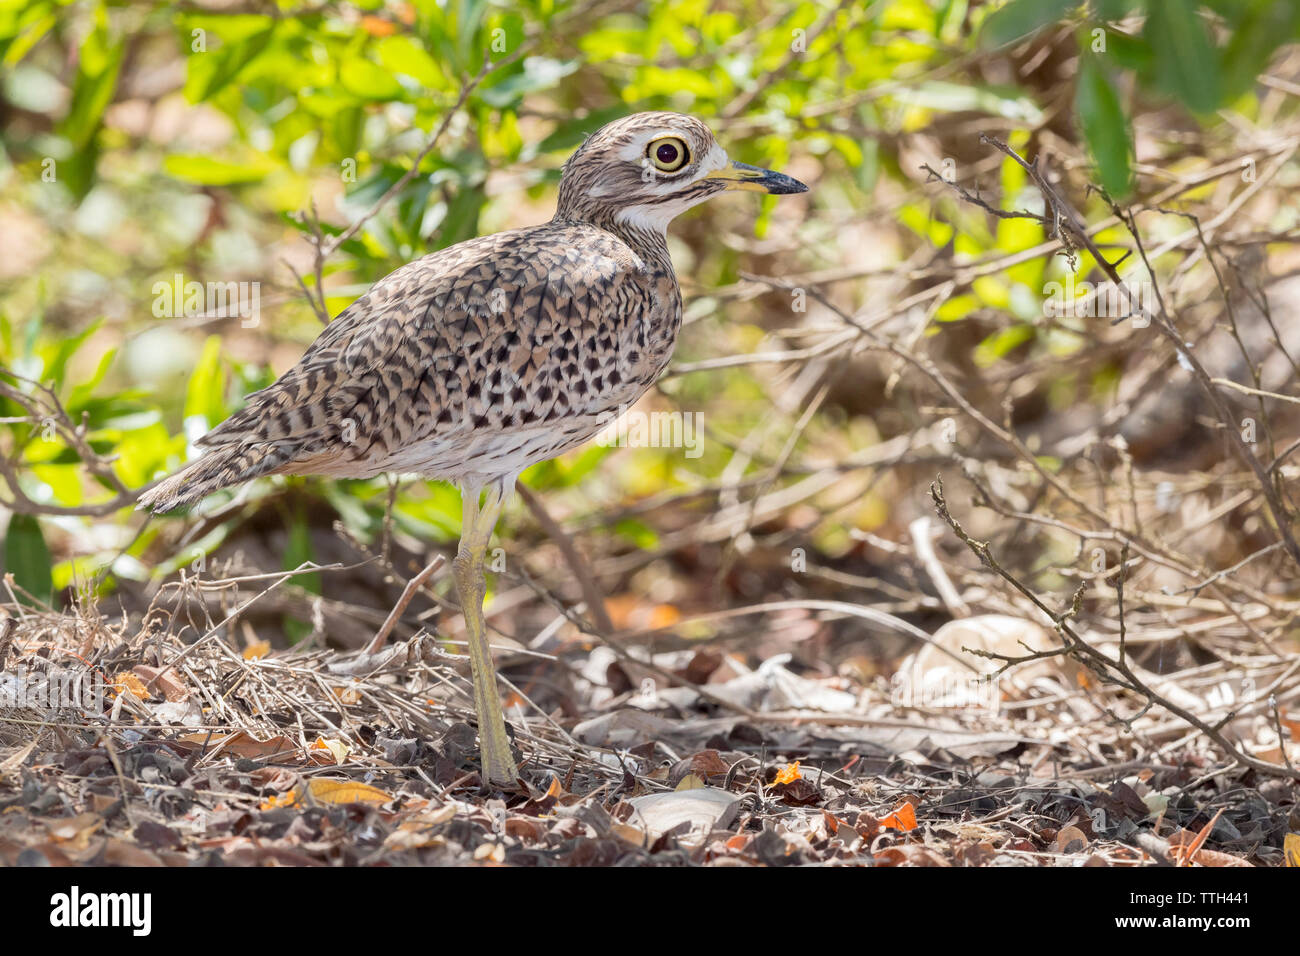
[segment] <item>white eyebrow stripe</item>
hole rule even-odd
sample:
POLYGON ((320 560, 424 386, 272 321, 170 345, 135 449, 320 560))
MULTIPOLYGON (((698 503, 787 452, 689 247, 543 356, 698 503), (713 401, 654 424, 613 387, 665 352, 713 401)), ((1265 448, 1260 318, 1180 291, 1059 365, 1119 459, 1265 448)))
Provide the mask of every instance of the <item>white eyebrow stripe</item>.
POLYGON ((725 150, 715 142, 711 147, 703 162, 701 164, 701 172, 705 174, 721 169, 727 166, 729 162, 729 157, 725 150))

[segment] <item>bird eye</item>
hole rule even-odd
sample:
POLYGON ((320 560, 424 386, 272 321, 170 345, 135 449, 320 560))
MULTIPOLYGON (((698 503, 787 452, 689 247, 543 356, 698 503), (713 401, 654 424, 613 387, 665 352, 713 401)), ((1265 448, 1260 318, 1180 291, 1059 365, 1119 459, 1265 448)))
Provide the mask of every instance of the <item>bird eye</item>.
POLYGON ((663 172, 675 172, 681 169, 690 158, 684 141, 674 137, 657 139, 649 145, 647 153, 657 169, 663 172))

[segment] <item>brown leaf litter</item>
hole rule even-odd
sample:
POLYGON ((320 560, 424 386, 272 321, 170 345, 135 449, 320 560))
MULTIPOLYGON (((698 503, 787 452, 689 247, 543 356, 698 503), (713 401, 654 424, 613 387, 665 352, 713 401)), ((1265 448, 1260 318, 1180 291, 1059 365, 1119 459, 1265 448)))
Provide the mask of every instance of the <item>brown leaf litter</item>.
MULTIPOLYGON (((716 684, 705 699, 685 680, 650 697, 639 689, 582 706, 575 717, 514 708, 510 717, 522 766, 518 787, 506 793, 482 790, 462 661, 424 635, 369 656, 307 650, 247 656, 214 635, 186 644, 156 626, 131 632, 99 619, 18 611, 5 670, 33 686, 70 672, 102 678, 103 700, 6 700, 0 710, 0 863, 75 866, 474 864, 479 865, 653 865, 1098 866, 1241 866, 1282 864, 1284 837, 1297 829, 1295 784, 1225 763, 1194 738, 1154 751, 1162 717, 1135 716, 1132 733, 1104 718, 1098 696, 1061 697, 1063 676, 1042 670, 1008 696, 1039 702, 992 711, 969 702, 931 709, 899 706, 883 683, 808 679, 775 660, 716 684)), ((686 654, 678 670, 702 680, 719 665, 686 654)), ((945 676, 933 670, 915 673, 918 681, 945 676)))

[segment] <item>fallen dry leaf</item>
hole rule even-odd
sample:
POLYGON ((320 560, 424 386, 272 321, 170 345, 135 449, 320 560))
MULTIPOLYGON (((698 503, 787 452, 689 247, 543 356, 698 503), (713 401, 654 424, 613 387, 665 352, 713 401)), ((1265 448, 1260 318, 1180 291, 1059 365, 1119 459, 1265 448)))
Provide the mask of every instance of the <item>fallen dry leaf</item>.
POLYGON ((394 798, 385 792, 370 785, 354 781, 323 778, 317 777, 307 783, 307 792, 318 802, 332 804, 360 803, 379 805, 389 802, 394 798))
POLYGON ((717 750, 710 749, 694 754, 690 759, 690 772, 703 779, 707 779, 712 776, 725 776, 730 770, 730 765, 723 760, 717 750))
POLYGON ((151 695, 141 678, 131 671, 122 671, 113 676, 110 682, 114 692, 118 694, 125 692, 129 692, 141 700, 147 700, 151 695))
POLYGON ((454 803, 448 803, 433 809, 422 812, 416 819, 425 825, 434 826, 447 822, 455 817, 458 811, 458 806, 454 803))
POLYGON ((639 796, 626 801, 635 809, 635 814, 626 821, 629 825, 644 828, 652 841, 685 822, 691 827, 691 833, 681 838, 682 843, 697 842, 713 828, 726 828, 737 812, 739 797, 718 788, 700 786, 689 789, 639 796))
POLYGON ((1195 862, 1205 867, 1242 867, 1253 868, 1252 864, 1241 858, 1228 853, 1201 848, 1196 852, 1195 862))
POLYGON ((103 852, 103 863, 112 866, 147 867, 159 867, 167 865, 157 855, 136 845, 118 839, 110 838, 107 842, 103 852))
POLYGON ((331 756, 336 766, 344 763, 352 748, 342 740, 336 739, 327 739, 319 737, 311 747, 312 751, 325 751, 331 756))
POLYGON ((950 867, 949 863, 932 850, 916 844, 909 844, 884 848, 874 853, 878 866, 950 867))
POLYGON ((350 706, 354 706, 360 704, 362 700, 362 696, 357 687, 348 685, 337 685, 329 687, 330 691, 341 704, 350 706))
MULTIPOLYGON (((1175 858, 1177 866, 1186 866, 1195 859, 1198 851, 1207 839, 1215 824, 1223 813, 1222 806, 1215 814, 1190 841, 1183 840, 1177 844, 1171 839, 1171 851, 1175 858)), ((1179 835, 1186 837, 1186 833, 1179 835)))
POLYGON ((528 842, 536 842, 542 839, 544 835, 543 826, 535 819, 524 816, 513 816, 506 819, 504 829, 506 836, 528 842))
POLYGON ((1087 846, 1089 841, 1086 835, 1080 828, 1073 826, 1065 826, 1059 831, 1056 838, 1056 852, 1061 853, 1069 853, 1081 850, 1087 846))
POLYGON ((89 844, 91 838, 104 824, 104 819, 97 814, 88 812, 72 817, 45 821, 45 828, 50 837, 66 851, 75 851, 84 850, 89 844))
POLYGON ((406 850, 446 846, 446 838, 436 833, 430 828, 402 824, 398 829, 389 834, 384 841, 385 848, 396 850, 406 850))
POLYGON ((285 735, 275 735, 262 742, 242 730, 232 734, 221 736, 198 733, 184 735, 178 740, 202 746, 206 743, 210 752, 220 747, 222 752, 252 759, 286 755, 298 750, 297 744, 285 735))
POLYGON ((799 760, 789 764, 777 773, 773 785, 789 784, 802 778, 799 760))
POLYGON ((23 764, 35 749, 37 741, 34 739, 25 746, 19 749, 2 761, 0 761, 0 774, 9 772, 17 768, 23 764))
POLYGON ((141 664, 134 667, 131 672, 140 679, 151 692, 155 692, 169 701, 179 701, 189 697, 189 689, 179 678, 174 669, 168 668, 160 668, 141 664))
POLYGON ((892 812, 879 820, 879 825, 884 828, 897 830, 905 832, 916 829, 917 823, 914 806, 909 801, 902 801, 892 812))
POLYGON ((636 847, 645 847, 648 836, 646 832, 634 826, 622 823, 613 823, 610 829, 614 835, 636 847))

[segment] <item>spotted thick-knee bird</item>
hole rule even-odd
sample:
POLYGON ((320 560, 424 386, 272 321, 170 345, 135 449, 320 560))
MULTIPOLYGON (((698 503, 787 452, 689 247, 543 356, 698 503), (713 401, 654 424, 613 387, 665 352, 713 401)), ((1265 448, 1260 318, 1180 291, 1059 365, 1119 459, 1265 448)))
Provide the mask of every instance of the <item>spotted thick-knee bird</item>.
POLYGON ((161 512, 192 504, 214 491, 271 473, 365 478, 388 472, 417 473, 459 484, 465 509, 462 539, 453 566, 465 619, 486 779, 497 784, 512 784, 516 772, 482 620, 483 556, 502 505, 523 468, 581 445, 608 424, 612 414, 633 404, 665 370, 682 323, 682 301, 666 243, 666 227, 675 216, 728 188, 779 194, 804 192, 808 187, 785 175, 731 161, 705 124, 694 117, 651 111, 612 122, 589 137, 563 166, 555 217, 548 223, 462 242, 409 263, 379 281, 327 326, 298 363, 272 385, 249 396, 245 407, 197 441, 204 454, 141 496, 140 507, 161 512))

